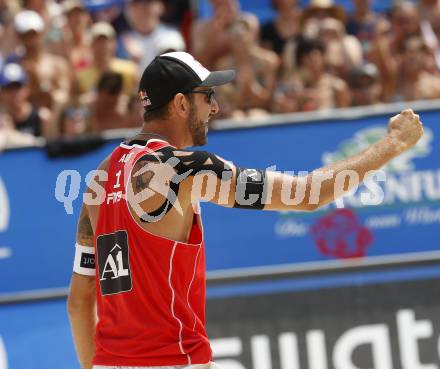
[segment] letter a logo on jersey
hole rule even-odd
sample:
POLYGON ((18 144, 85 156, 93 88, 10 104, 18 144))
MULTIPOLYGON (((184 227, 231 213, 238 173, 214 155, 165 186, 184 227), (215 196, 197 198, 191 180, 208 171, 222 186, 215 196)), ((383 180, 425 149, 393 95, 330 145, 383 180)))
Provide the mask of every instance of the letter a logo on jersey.
POLYGON ((129 274, 127 269, 123 269, 122 252, 122 247, 116 244, 110 252, 107 258, 102 274, 101 280, 109 279, 105 274, 110 272, 111 276, 110 278, 115 279, 119 277, 126 276, 129 274), (116 250, 116 260, 115 260, 113 252, 116 250))
POLYGON ((117 232, 100 236, 97 239, 98 269, 99 267, 100 283, 101 291, 102 295, 107 295, 130 291, 132 288, 132 282, 129 261, 129 250, 127 234, 125 231, 117 231, 117 232))

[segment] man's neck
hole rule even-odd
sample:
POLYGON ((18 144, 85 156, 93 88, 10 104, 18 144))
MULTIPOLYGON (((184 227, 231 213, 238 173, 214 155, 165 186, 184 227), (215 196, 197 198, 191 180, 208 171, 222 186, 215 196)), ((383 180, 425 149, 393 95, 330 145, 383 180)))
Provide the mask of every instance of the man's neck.
POLYGON ((178 130, 172 129, 173 123, 168 121, 155 121, 148 123, 144 123, 141 130, 139 134, 141 136, 155 135, 171 144, 173 146, 177 148, 184 148, 190 146, 190 144, 185 143, 184 137, 180 134, 178 130))

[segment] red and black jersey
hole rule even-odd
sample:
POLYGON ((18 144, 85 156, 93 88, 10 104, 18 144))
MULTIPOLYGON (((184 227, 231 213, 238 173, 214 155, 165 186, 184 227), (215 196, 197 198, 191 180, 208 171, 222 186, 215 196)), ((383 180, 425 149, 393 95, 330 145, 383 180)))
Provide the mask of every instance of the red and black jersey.
POLYGON ((195 214, 188 243, 179 242, 149 233, 137 223, 129 209, 125 195, 127 190, 130 173, 138 159, 170 145, 163 140, 151 139, 144 145, 134 144, 130 145, 122 144, 112 152, 108 170, 108 180, 105 186, 106 194, 104 202, 100 206, 95 240, 96 256, 96 282, 98 313, 99 321, 96 330, 96 350, 94 365, 141 366, 161 366, 209 363, 212 355, 205 328, 205 300, 206 286, 205 255, 202 224, 199 215, 195 214))

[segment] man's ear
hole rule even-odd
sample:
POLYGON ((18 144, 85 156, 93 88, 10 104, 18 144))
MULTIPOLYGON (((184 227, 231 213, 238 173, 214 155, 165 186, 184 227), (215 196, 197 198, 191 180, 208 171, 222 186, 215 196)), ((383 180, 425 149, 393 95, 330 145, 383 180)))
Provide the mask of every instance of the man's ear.
POLYGON ((178 115, 183 118, 187 118, 189 116, 190 112, 190 105, 189 101, 185 95, 181 93, 177 93, 174 97, 172 102, 173 108, 177 115, 178 115))

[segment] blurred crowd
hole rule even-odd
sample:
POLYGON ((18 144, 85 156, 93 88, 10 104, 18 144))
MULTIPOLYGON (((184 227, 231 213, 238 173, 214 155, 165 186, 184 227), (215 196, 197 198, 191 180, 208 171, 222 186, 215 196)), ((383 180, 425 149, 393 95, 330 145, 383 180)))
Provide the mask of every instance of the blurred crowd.
POLYGON ((234 83, 217 88, 216 97, 221 109, 218 118, 261 116, 274 113, 300 112, 402 101, 440 98, 440 0, 396 1, 387 13, 376 13, 372 7, 372 0, 353 0, 353 11, 349 14, 345 9, 329 0, 311 0, 305 8, 300 7, 297 0, 267 0, 276 15, 268 22, 260 22, 256 15, 241 11, 239 0, 210 0, 213 11, 211 18, 198 19, 193 0, 102 0, 97 7, 77 0, 0 0, 0 139, 7 142, 30 143, 34 137, 42 137, 48 140, 83 136, 115 128, 141 127, 142 109, 138 96, 137 87, 142 71, 157 55, 170 51, 189 51, 210 70, 234 68, 238 74, 234 83))

